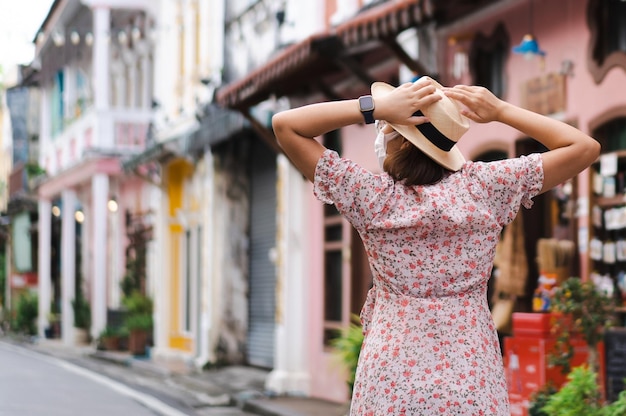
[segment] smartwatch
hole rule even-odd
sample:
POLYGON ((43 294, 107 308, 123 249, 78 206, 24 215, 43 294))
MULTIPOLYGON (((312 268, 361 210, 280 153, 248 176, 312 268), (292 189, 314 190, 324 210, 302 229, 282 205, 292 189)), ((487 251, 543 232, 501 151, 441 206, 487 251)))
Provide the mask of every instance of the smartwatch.
POLYGON ((373 114, 375 107, 373 97, 370 95, 365 95, 358 98, 359 108, 364 118, 366 124, 373 124, 375 121, 373 114))

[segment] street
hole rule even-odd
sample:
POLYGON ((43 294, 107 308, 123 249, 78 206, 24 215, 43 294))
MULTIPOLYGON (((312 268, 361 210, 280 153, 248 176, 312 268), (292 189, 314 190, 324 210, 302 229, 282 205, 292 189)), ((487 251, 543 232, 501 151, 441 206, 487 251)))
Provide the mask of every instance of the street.
POLYGON ((12 345, 0 342, 0 416, 74 416, 79 415, 102 416, 116 414, 122 415, 145 416, 163 415, 172 416, 184 416, 185 414, 152 397, 99 374, 67 362, 43 355, 12 345))

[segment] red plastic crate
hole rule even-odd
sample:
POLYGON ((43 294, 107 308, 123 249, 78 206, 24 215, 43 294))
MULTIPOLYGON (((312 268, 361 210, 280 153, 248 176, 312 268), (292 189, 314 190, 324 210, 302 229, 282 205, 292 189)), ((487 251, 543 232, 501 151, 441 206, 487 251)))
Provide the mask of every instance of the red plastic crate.
POLYGON ((513 328, 513 335, 532 335, 549 336, 551 332, 553 313, 542 313, 538 312, 532 313, 521 313, 513 313, 512 322, 513 328))
MULTIPOLYGON (((504 356, 505 372, 507 380, 511 410, 511 416, 528 416, 528 408, 532 394, 549 382, 558 387, 563 385, 566 381, 566 375, 562 374, 560 367, 550 367, 549 362, 549 357, 554 347, 555 339, 526 335, 522 336, 508 337, 504 339, 504 356)), ((588 351, 587 347, 582 339, 572 339, 575 354, 571 362, 571 368, 587 363, 588 351)), ((602 342, 598 346, 599 353, 601 389, 603 392, 604 368, 604 346, 602 342)))

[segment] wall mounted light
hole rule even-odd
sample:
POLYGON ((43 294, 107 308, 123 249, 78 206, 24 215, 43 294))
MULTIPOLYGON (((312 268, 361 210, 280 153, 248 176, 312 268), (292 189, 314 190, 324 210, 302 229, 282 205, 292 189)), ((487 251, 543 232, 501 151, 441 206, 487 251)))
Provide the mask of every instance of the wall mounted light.
POLYGON ((119 43, 119 44, 124 46, 127 45, 128 41, 128 36, 126 32, 122 30, 123 31, 118 32, 117 39, 119 43))
POLYGON ((81 223, 83 223, 85 218, 84 214, 81 210, 77 210, 76 212, 75 210, 75 218, 76 222, 81 223))
POLYGON ((142 34, 141 29, 135 26, 135 27, 132 28, 131 33, 131 37, 134 42, 136 42, 140 40, 142 36, 142 34))
POLYGON ((55 205, 51 208, 52 215, 56 217, 60 217, 61 213, 61 211, 59 207, 55 205))
POLYGON ((113 213, 117 212, 118 208, 118 204, 116 201, 115 197, 112 197, 107 203, 107 207, 109 211, 113 213))
POLYGON ((94 41, 94 37, 92 33, 91 32, 87 32, 85 36, 85 43, 87 46, 91 46, 92 45, 94 41))
POLYGON ((73 45, 75 45, 79 44, 80 40, 80 34, 76 31, 75 30, 70 33, 70 40, 73 45))
POLYGON ((52 35, 52 39, 55 46, 59 47, 64 45, 65 43, 65 35, 62 33, 58 31, 55 31, 52 35))

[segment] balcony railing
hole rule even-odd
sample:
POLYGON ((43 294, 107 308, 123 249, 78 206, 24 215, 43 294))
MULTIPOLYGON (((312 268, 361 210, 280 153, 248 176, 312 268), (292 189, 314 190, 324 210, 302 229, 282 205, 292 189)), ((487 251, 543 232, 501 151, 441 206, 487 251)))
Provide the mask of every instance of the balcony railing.
POLYGON ((79 163, 84 160, 85 152, 96 150, 112 154, 126 155, 142 152, 145 148, 148 128, 152 115, 151 110, 133 109, 115 109, 103 112, 97 112, 93 109, 89 109, 80 117, 76 119, 64 129, 61 133, 42 145, 41 163, 51 177, 79 163))

